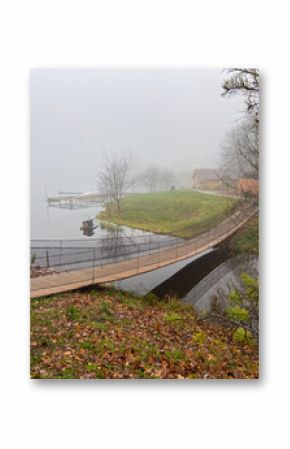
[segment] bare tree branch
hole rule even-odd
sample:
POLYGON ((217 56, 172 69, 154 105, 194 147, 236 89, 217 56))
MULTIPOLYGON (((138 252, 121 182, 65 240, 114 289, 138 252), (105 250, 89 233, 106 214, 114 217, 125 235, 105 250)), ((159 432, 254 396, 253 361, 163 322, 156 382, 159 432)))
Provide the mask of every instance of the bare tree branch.
POLYGON ((159 172, 159 168, 156 166, 151 165, 145 170, 141 176, 141 180, 143 185, 145 185, 147 189, 148 187, 149 192, 154 192, 158 190, 159 184, 159 178, 160 174, 159 172))
POLYGON ((116 203, 118 214, 120 211, 120 203, 122 198, 129 188, 135 184, 136 178, 131 173, 131 167, 128 158, 123 155, 120 155, 116 153, 104 153, 103 160, 103 167, 98 175, 97 184, 99 191, 104 195, 109 208, 112 202, 116 203))
POLYGON ((247 113, 253 113, 258 115, 259 107, 259 72, 257 69, 247 68, 233 68, 231 69, 227 69, 226 72, 228 76, 225 80, 222 86, 223 88, 222 96, 230 97, 237 94, 244 95, 247 106, 247 113))

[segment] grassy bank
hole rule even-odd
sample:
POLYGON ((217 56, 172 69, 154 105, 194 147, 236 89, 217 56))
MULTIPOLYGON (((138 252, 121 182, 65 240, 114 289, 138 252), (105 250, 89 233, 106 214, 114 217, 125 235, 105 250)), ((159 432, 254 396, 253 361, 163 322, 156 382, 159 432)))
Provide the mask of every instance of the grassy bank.
POLYGON ((119 215, 114 211, 104 211, 99 214, 97 218, 110 221, 114 223, 157 233, 162 233, 187 238, 191 238, 196 234, 205 230, 213 226, 223 219, 226 213, 230 211, 237 202, 236 199, 190 191, 163 192, 130 195, 122 199, 121 204, 121 211, 119 215))
POLYGON ((258 215, 251 218, 229 241, 228 246, 231 252, 236 253, 240 253, 244 252, 259 255, 259 222, 258 215))
POLYGON ((31 377, 36 378, 82 378, 86 379, 97 378, 167 378, 187 379, 212 378, 258 378, 258 347, 253 343, 237 343, 234 339, 232 330, 200 321, 196 318, 193 308, 176 300, 161 301, 151 296, 142 298, 134 295, 113 290, 99 289, 92 289, 33 300, 31 306, 31 377))

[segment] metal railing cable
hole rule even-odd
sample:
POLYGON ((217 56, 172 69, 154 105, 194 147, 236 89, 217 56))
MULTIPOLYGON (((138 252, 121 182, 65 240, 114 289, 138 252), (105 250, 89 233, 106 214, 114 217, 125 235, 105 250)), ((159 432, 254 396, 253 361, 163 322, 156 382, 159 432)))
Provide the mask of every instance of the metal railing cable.
MULTIPOLYGON (((59 246, 51 246, 46 243, 44 247, 34 245, 32 240, 31 253, 37 252, 32 264, 59 272, 59 275, 49 276, 42 276, 33 278, 34 283, 32 290, 42 289, 40 278, 47 278, 47 285, 52 285, 53 281, 58 285, 76 284, 80 282, 94 282, 101 269, 103 278, 109 277, 120 272, 135 274, 146 271, 148 267, 156 268, 197 254, 217 244, 235 231, 253 215, 258 211, 257 207, 250 204, 214 227, 187 241, 177 238, 156 238, 147 241, 135 236, 133 242, 132 238, 122 237, 108 242, 108 238, 93 239, 102 244, 89 247, 71 245, 72 239, 59 241, 59 246), (77 273, 77 280, 74 281, 74 272, 77 273)), ((77 240, 76 245, 83 241, 77 240)), ((52 242, 56 242, 55 238, 52 242)))
POLYGON ((171 238, 169 239, 162 239, 162 241, 156 241, 136 243, 130 243, 122 244, 122 242, 117 240, 112 243, 114 244, 106 244, 96 247, 94 246, 89 248, 77 247, 66 247, 62 245, 50 247, 47 246, 43 247, 31 247, 31 255, 33 258, 33 264, 34 266, 59 268, 69 266, 74 266, 76 265, 94 261, 95 264, 107 262, 111 262, 118 259, 131 258, 137 255, 144 254, 149 254, 152 252, 158 251, 162 248, 169 247, 181 241, 181 238, 171 238))

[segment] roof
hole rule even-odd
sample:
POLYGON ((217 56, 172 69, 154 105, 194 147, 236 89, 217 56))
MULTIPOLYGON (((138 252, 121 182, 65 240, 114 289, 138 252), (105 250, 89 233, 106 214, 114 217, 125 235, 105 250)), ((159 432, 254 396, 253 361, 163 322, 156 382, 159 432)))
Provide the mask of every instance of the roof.
POLYGON ((193 177, 196 176, 201 181, 214 180, 218 180, 221 175, 220 171, 218 169, 204 168, 198 168, 200 169, 195 169, 193 172, 193 177))

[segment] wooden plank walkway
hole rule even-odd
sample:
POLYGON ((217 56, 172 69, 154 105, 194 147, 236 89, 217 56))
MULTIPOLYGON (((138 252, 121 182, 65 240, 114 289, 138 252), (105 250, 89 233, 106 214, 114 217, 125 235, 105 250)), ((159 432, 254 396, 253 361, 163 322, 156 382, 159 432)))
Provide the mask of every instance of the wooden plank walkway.
POLYGON ((31 289, 31 298, 49 295, 72 290, 91 285, 116 281, 154 270, 200 254, 210 248, 220 243, 240 228, 252 216, 257 212, 258 208, 252 208, 245 211, 239 211, 219 224, 214 228, 194 238, 159 251, 149 254, 119 262, 67 272, 58 273, 32 278, 30 283, 31 289))

